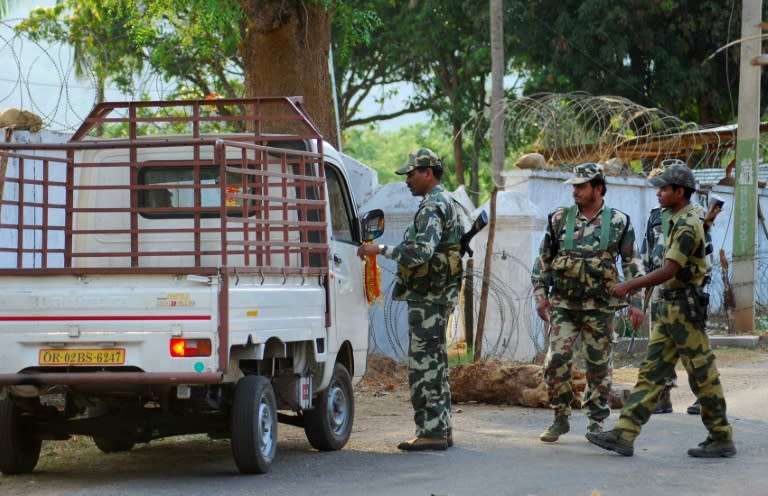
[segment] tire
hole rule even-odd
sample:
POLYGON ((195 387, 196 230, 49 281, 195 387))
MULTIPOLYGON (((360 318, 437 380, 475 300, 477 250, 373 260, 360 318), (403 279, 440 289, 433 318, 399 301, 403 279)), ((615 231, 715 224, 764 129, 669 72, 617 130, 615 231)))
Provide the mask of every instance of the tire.
POLYGON ((314 399, 314 409, 306 411, 304 415, 304 428, 308 440, 313 447, 321 451, 334 451, 343 448, 348 441, 351 433, 354 417, 354 396, 350 374, 344 365, 336 362, 329 386, 314 399))
POLYGON ((98 449, 104 453, 112 453, 130 451, 135 445, 134 441, 128 438, 116 438, 93 436, 93 440, 98 449))
POLYGON ((32 472, 37 464, 40 454, 42 441, 36 438, 29 418, 22 416, 20 411, 16 407, 11 399, 6 398, 5 400, 0 400, 0 471, 6 475, 12 475, 32 472))
POLYGON ((278 436, 278 426, 276 400, 272 386, 267 378, 260 376, 246 376, 238 382, 235 389, 231 417, 231 446, 234 460, 240 472, 244 474, 262 474, 269 471, 276 452, 278 436))

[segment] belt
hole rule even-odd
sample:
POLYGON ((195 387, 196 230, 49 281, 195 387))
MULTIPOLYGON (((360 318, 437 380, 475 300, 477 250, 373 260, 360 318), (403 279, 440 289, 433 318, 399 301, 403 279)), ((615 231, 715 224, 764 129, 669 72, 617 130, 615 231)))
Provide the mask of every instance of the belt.
POLYGON ((696 291, 696 287, 692 286, 687 286, 683 288, 673 289, 661 289, 659 293, 659 298, 667 300, 675 300, 686 299, 690 296, 695 295, 696 291))

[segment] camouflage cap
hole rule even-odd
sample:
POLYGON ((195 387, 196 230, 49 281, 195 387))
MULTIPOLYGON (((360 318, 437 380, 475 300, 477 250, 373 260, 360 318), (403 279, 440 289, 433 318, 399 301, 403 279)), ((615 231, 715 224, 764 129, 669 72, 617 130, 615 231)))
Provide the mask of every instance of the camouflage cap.
POLYGON ((665 168, 662 174, 648 180, 653 187, 662 187, 668 184, 682 186, 694 190, 696 189, 695 179, 692 172, 687 165, 674 164, 665 168))
POLYGON ((405 165, 394 172, 399 175, 404 175, 415 169, 422 167, 437 167, 442 168, 442 163, 436 154, 431 150, 427 148, 421 148, 410 153, 405 165))
POLYGON ((590 181, 596 178, 604 178, 604 173, 603 168, 601 165, 594 163, 584 163, 573 168, 573 172, 574 176, 563 182, 566 184, 582 184, 590 181))

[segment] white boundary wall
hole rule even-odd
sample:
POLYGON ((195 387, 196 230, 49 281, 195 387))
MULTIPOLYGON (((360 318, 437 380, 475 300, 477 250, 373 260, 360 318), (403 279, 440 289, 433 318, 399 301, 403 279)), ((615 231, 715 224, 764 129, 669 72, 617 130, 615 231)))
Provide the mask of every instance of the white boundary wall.
MULTIPOLYGON (((508 302, 491 301, 488 308, 484 350, 506 360, 530 361, 543 343, 544 326, 535 314, 530 282, 530 271, 545 229, 547 214, 558 207, 573 204, 571 186, 562 183, 572 174, 560 171, 516 170, 504 171, 504 191, 500 193, 497 206, 497 229, 493 251, 492 285, 508 302)), ((635 229, 639 250, 649 210, 657 205, 656 190, 642 177, 608 177, 606 203, 628 214, 635 229)), ((381 243, 393 244, 402 240, 402 234, 418 207, 419 199, 411 197, 403 183, 381 186, 361 208, 362 212, 376 207, 384 210, 387 222, 385 235, 381 243)), ((407 349, 407 327, 404 304, 387 301, 385 308, 374 306, 371 311, 371 337, 376 351, 400 358, 407 349)), ((736 229, 733 222, 734 187, 714 185, 709 192, 725 200, 725 205, 712 230, 716 264, 720 248, 731 259, 733 234, 736 229)), ((481 273, 487 242, 487 229, 473 240, 475 251, 475 273, 481 273)), ((384 272, 383 289, 390 290, 395 269, 393 262, 380 258, 384 272)), ((768 258, 768 241, 758 221, 758 258, 768 258)), ((760 189, 759 200, 763 212, 768 214, 768 191, 760 189)), ((722 287, 718 274, 714 274, 712 294, 722 287)), ((693 196, 695 202, 707 203, 707 194, 693 196)), ((713 294, 715 302, 719 305, 718 295, 713 294)), ((489 210, 487 202, 481 209, 489 210)), ((763 294, 758 287, 758 299, 763 294)))

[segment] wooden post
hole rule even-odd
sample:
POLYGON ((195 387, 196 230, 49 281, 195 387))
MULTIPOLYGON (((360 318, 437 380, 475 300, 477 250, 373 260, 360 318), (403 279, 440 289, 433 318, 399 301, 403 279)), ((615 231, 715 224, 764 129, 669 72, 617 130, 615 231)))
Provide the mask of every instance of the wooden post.
POLYGON ((761 38, 762 0, 744 0, 742 10, 742 40, 740 52, 740 72, 736 158, 734 225, 739 226, 733 237, 733 277, 732 286, 735 307, 734 321, 736 333, 752 333, 755 328, 755 282, 756 260, 757 183, 759 160, 760 65, 756 60, 761 53, 761 38))
POLYGON ((491 40, 492 74, 491 116, 492 154, 493 176, 494 185, 491 192, 489 229, 483 272, 483 276, 477 332, 475 336, 473 360, 478 362, 482 357, 484 328, 489 288, 489 278, 491 270, 496 220, 496 197, 502 181, 501 175, 504 165, 504 153, 505 149, 504 134, 504 93, 503 88, 504 66, 503 37, 503 15, 502 0, 490 0, 490 24, 491 40))

